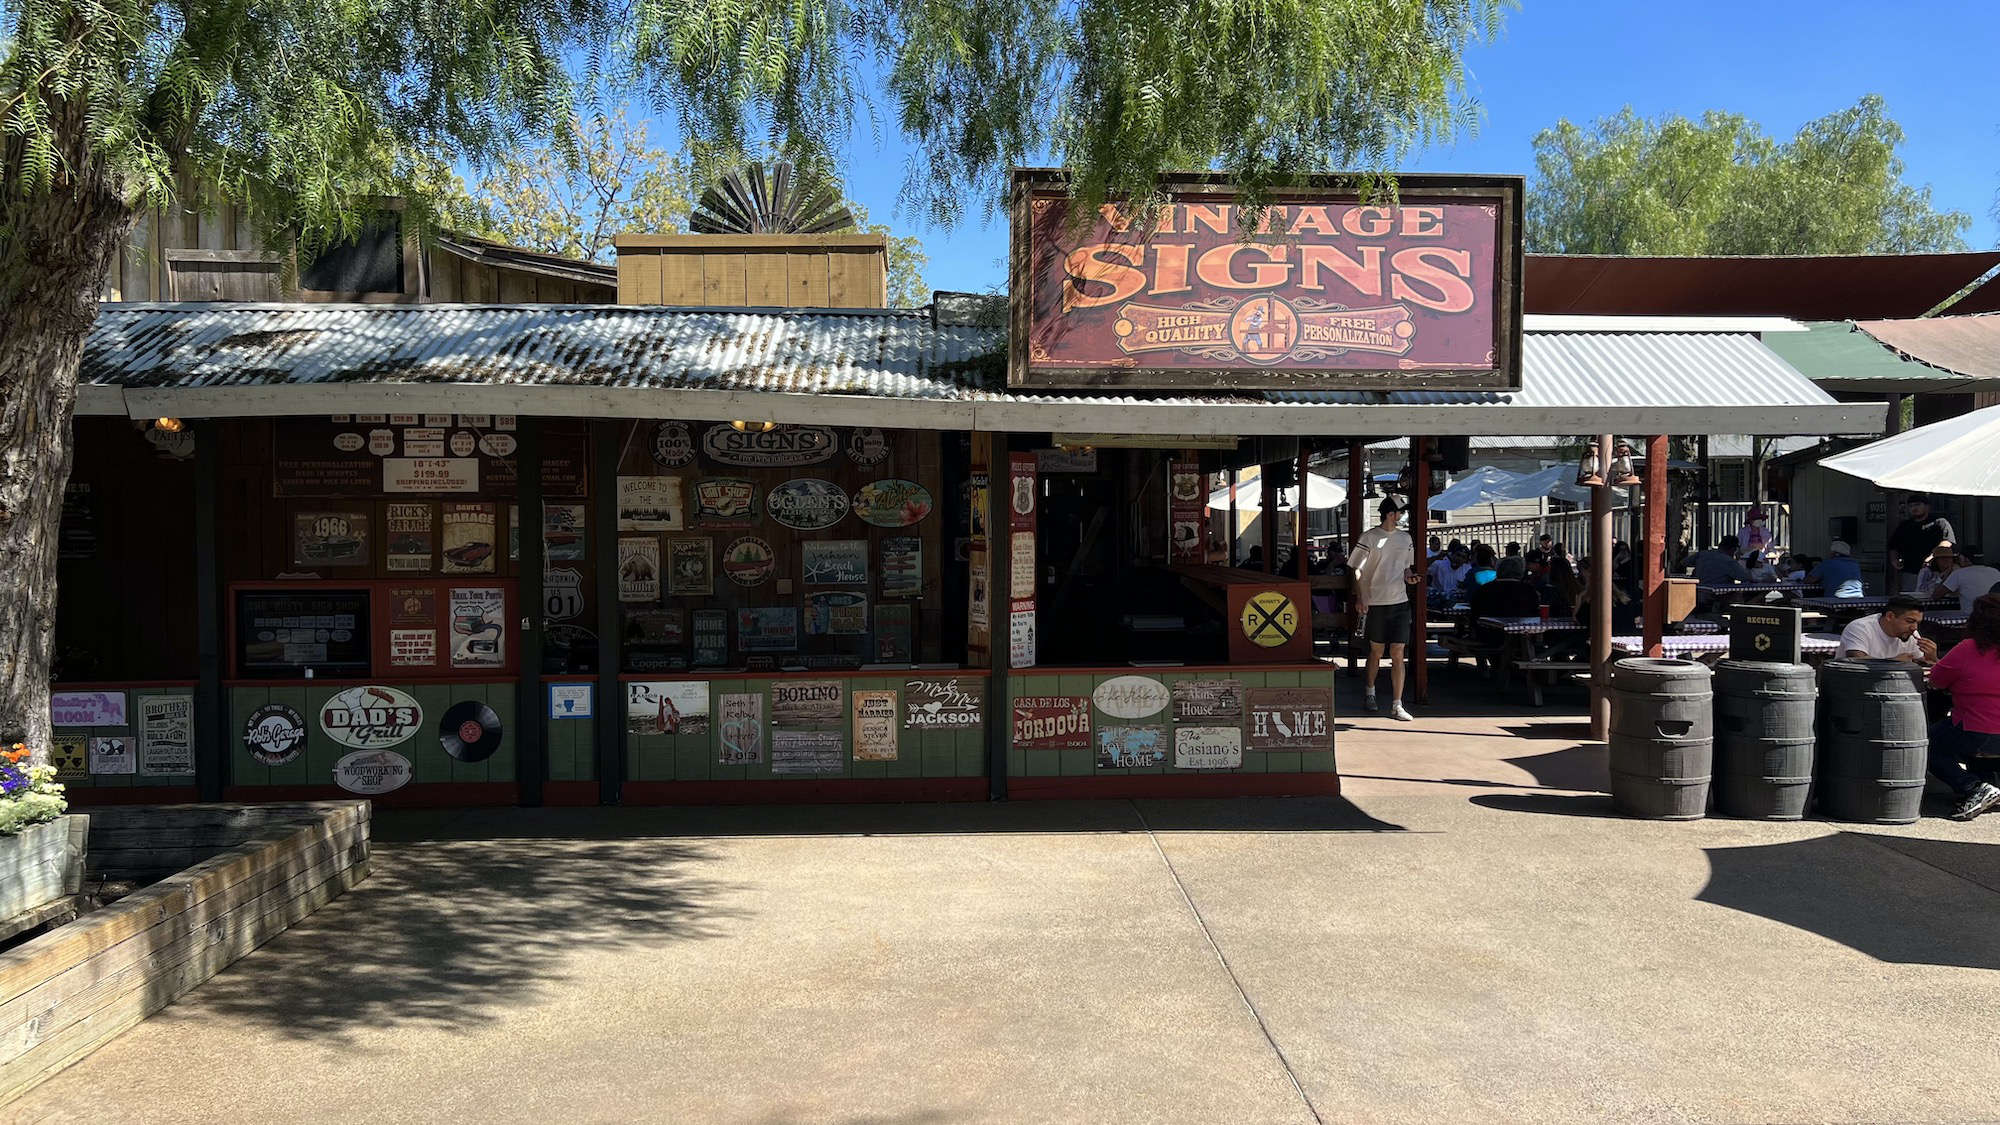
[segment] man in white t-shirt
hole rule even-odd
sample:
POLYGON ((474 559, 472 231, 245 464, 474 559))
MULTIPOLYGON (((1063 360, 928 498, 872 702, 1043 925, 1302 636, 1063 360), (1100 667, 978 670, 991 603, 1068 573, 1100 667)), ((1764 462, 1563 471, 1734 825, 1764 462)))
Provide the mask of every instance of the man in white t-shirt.
POLYGON ((1402 702, 1405 673, 1405 653, 1412 629, 1409 589, 1420 581, 1414 568, 1415 559, 1411 537, 1398 526, 1407 502, 1398 496, 1388 495, 1380 503, 1381 524, 1360 536, 1349 562, 1355 572, 1356 610, 1363 615, 1370 649, 1363 702, 1369 711, 1378 711, 1376 685, 1385 648, 1390 659, 1392 694, 1390 717, 1402 721, 1414 721, 1402 702))
POLYGON ((1970 559, 1957 553, 1956 549, 1947 544, 1941 544, 1933 556, 1939 576, 1936 586, 1957 596, 1961 610, 1969 612, 1978 598, 1992 591, 2000 581, 2000 569, 1983 565, 1973 565, 1970 559))
POLYGON ((1842 655, 1849 658, 1898 659, 1927 665, 1937 660, 1936 644, 1931 640, 1916 635, 1923 616, 1922 604, 1911 596, 1899 595, 1891 598, 1881 613, 1861 617, 1850 623, 1841 634, 1840 647, 1842 655))

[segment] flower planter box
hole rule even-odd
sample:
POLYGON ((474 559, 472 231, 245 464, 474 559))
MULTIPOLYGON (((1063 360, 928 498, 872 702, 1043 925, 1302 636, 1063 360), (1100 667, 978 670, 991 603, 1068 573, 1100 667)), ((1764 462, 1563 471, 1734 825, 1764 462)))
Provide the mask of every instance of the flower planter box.
POLYGON ((78 893, 81 887, 89 817, 84 815, 65 815, 55 820, 26 827, 14 836, 0 837, 0 932, 6 932, 11 919, 36 911, 54 901, 78 893))

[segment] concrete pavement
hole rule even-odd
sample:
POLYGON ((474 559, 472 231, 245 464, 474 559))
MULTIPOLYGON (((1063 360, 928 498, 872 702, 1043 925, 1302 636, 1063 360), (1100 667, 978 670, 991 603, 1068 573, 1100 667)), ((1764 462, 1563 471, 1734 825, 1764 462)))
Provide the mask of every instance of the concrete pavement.
POLYGON ((1421 742, 1365 720, 1342 720, 1350 799, 773 810, 511 810, 381 817, 374 877, 181 1002, 0 1112, 11 1120, 172 1122, 367 1121, 981 1122, 1058 1121, 1974 1121, 2000 1118, 2000 819, 1873 829, 1817 822, 1650 824, 1610 818, 1607 800, 1580 787, 1601 767, 1550 718, 1526 718, 1527 736, 1480 741, 1470 719, 1434 716, 1421 742))

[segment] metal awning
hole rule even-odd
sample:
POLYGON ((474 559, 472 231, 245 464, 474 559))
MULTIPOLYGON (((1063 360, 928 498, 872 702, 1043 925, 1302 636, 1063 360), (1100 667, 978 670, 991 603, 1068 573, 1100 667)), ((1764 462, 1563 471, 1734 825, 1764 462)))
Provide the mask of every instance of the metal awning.
POLYGON ((1908 358, 1989 386, 2000 379, 2000 313, 1901 320, 1876 320, 1856 322, 1859 331, 1908 358))
POLYGON ((1818 385, 1842 392, 1902 394, 1956 389, 1968 383, 1964 376, 1899 356, 1875 338, 1859 330, 1852 321, 1812 322, 1806 331, 1765 336, 1764 341, 1771 350, 1818 385))
POLYGON ((507 413, 565 417, 665 417, 1018 432, 1105 432, 1138 434, 1491 435, 1617 432, 1811 434, 1880 432, 1884 405, 1838 403, 1760 343, 1756 327, 1710 319, 1685 326, 1649 317, 1641 330, 1620 319, 1558 318, 1544 331, 1529 317, 1522 391, 1164 393, 1014 392, 1005 385, 1005 329, 940 322, 927 310, 694 309, 623 306, 451 305, 139 304, 105 306, 86 346, 78 411, 134 416, 247 417, 386 411, 507 413))

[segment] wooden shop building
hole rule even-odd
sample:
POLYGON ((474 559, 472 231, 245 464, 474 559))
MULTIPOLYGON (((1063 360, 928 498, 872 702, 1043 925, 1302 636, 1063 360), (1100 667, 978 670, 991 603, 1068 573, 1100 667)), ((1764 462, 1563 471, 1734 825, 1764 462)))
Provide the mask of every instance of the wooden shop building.
MULTIPOLYGON (((1838 405, 1760 344, 1773 322, 1521 318, 1518 179, 1408 179, 1394 208, 1325 192, 1290 200, 1291 235, 1241 243, 1222 187, 1190 180, 1144 233, 1115 213, 1079 228, 1052 177, 1024 173, 1016 186, 1013 300, 941 293, 926 309, 886 309, 884 242, 873 236, 629 236, 620 240, 615 303, 466 303, 437 286, 375 299, 106 302, 86 352, 62 534, 54 755, 78 802, 305 799, 363 792, 391 804, 592 804, 1336 793, 1332 662, 1314 656, 1306 582, 1231 568, 1212 548, 1206 496, 1227 467, 1302 463, 1313 449, 1408 435, 1490 435, 1864 432, 1881 427, 1881 405, 1838 405)), ((553 269, 488 246, 480 268, 553 269)), ((566 277, 564 302, 607 279, 566 277)))

